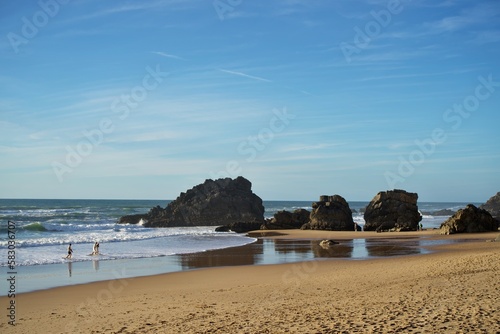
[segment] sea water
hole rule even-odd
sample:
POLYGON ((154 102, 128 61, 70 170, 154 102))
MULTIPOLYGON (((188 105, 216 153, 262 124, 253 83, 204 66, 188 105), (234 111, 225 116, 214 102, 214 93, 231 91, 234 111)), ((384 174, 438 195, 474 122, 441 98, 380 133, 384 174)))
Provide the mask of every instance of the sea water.
MULTIPOLYGON (((6 249, 8 242, 8 221, 15 223, 16 257, 16 266, 23 266, 60 263, 65 261, 68 243, 73 245, 73 261, 92 261, 92 246, 97 240, 100 244, 100 260, 148 258, 199 252, 244 245, 255 241, 255 239, 237 233, 216 233, 214 226, 158 228, 146 228, 141 225, 125 225, 117 224, 118 219, 124 215, 146 213, 151 207, 159 205, 165 207, 169 201, 133 200, 40 200, 18 199, 0 199, 0 247, 6 249)), ((284 210, 292 211, 301 208, 311 210, 311 201, 264 201, 266 218, 271 218, 277 211, 284 210)), ((444 209, 458 210, 468 203, 419 203, 419 209, 424 212, 431 212, 444 209)), ((350 206, 353 211, 353 219, 359 225, 364 226, 363 210, 369 202, 350 202, 350 206)), ((423 215, 422 223, 425 228, 438 228, 448 216, 423 215)), ((0 257, 0 266, 7 266, 7 257, 0 257)))
MULTIPOLYGON (((68 244, 72 244, 73 253, 72 261, 93 261, 92 252, 94 242, 100 242, 100 253, 99 260, 109 260, 159 257, 176 254, 202 252, 206 250, 239 246, 255 241, 255 239, 234 233, 216 233, 213 227, 202 227, 145 228, 141 225, 129 225, 117 224, 118 219, 123 215, 145 213, 152 207, 158 205, 166 206, 166 202, 156 201, 92 200, 9 200, 1 199, 0 204, 0 248, 6 248, 8 243, 8 222, 15 223, 16 259, 16 266, 27 266, 65 262, 68 244)), ((0 257, 0 266, 7 266, 7 257, 0 257)))
MULTIPOLYGON (((15 235, 15 269, 18 274, 19 283, 18 292, 30 291, 64 285, 76 284, 119 277, 134 277, 197 268, 186 263, 196 262, 196 254, 211 251, 214 256, 209 259, 209 263, 218 263, 224 256, 213 252, 219 249, 254 244, 256 239, 245 235, 229 232, 224 233, 216 232, 214 226, 158 228, 147 228, 141 225, 129 225, 117 224, 118 219, 124 215, 147 213, 150 208, 158 205, 165 207, 169 201, 139 200, 54 200, 0 199, 0 249, 4 250, 4 255, 0 256, 0 266, 8 270, 9 260, 7 254, 9 242, 9 231, 15 235), (100 253, 98 257, 90 255, 95 241, 100 242, 100 253), (67 247, 71 242, 73 250, 73 256, 71 262, 63 258, 67 255, 67 247)), ((293 211, 301 208, 311 210, 311 201, 264 201, 265 217, 270 218, 279 210, 293 211)), ((277 262, 291 262, 301 260, 294 257, 275 256, 277 252, 256 244, 255 248, 262 253, 253 257, 249 264, 265 264, 277 262)), ((443 209, 457 210, 464 207, 467 203, 426 203, 419 203, 419 209, 424 212, 431 212, 443 209)), ((362 226, 365 224, 362 212, 369 202, 350 202, 354 221, 362 226)), ((448 216, 423 215, 422 223, 425 228, 438 228, 448 216)), ((370 247, 358 247, 355 240, 352 245, 345 245, 349 252, 345 252, 347 258, 359 258, 370 247)), ((240 258, 234 263, 243 263, 240 258)), ((6 294, 3 288, 0 295, 6 294)), ((244 253, 240 257, 248 256, 244 253)))

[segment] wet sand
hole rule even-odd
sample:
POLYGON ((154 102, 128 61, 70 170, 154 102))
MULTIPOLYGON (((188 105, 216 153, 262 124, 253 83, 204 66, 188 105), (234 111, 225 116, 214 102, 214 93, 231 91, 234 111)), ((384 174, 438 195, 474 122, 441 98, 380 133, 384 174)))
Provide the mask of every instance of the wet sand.
MULTIPOLYGON (((354 233, 344 232, 338 235, 338 243, 335 247, 325 248, 320 246, 321 234, 329 235, 323 232, 309 231, 310 238, 291 237, 275 232, 256 232, 251 234, 257 241, 244 246, 231 248, 231 250, 219 249, 195 253, 181 254, 149 258, 104 260, 94 259, 90 261, 69 261, 65 263, 18 267, 16 292, 23 293, 59 287, 114 279, 156 275, 166 273, 211 267, 272 264, 278 264, 326 258, 365 259, 380 257, 417 254, 424 254, 429 252, 429 246, 442 243, 455 242, 450 238, 443 240, 436 240, 430 235, 399 234, 386 239, 383 234, 378 234, 374 232, 354 233)), ((7 294, 7 290, 0 291, 0 296, 7 294)), ((290 235, 295 235, 295 231, 290 231, 290 235)))
MULTIPOLYGON (((307 240, 315 245, 320 239, 353 240, 360 238, 368 240, 381 239, 404 243, 417 237, 429 240, 456 240, 452 243, 436 243, 429 246, 431 253, 357 260, 318 257, 314 260, 274 265, 245 265, 200 269, 138 278, 120 279, 52 289, 16 295, 16 326, 8 326, 7 309, 10 298, 0 297, 0 304, 5 314, 0 325, 0 333, 282 333, 303 333, 438 332, 443 333, 474 332, 497 333, 500 327, 500 297, 500 242, 485 242, 497 238, 498 233, 439 236, 436 231, 393 233, 300 231, 283 231, 271 238, 286 240, 307 240)), ((239 258, 237 249, 225 249, 226 256, 234 261, 239 258)))

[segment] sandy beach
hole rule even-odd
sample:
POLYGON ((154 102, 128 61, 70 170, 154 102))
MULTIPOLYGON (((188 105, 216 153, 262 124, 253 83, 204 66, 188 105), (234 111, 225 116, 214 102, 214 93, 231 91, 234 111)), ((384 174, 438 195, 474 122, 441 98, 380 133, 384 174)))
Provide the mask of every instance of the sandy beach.
POLYGON ((4 314, 0 327, 1 333, 393 333, 500 333, 500 279, 500 242, 486 242, 496 238, 499 233, 468 234, 440 236, 436 230, 410 233, 331 232, 294 230, 268 234, 271 238, 306 239, 401 238, 407 236, 440 239, 452 239, 456 242, 434 246, 431 253, 426 254, 363 260, 325 259, 287 264, 209 268, 144 277, 92 283, 16 295, 15 327, 8 324, 8 304, 12 299, 1 296, 0 300, 4 314))

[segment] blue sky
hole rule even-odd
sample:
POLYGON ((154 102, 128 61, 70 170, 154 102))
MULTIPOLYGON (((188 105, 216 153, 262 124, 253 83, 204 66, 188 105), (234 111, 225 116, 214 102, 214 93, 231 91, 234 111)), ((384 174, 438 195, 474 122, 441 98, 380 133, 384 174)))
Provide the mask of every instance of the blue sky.
POLYGON ((461 201, 484 202, 500 189, 500 1, 476 1, 282 0, 270 1, 230 0, 169 0, 147 1, 45 0, 2 2, 0 6, 0 198, 95 198, 174 199, 178 194, 208 178, 246 176, 253 184, 253 191, 266 200, 316 200, 321 194, 339 194, 351 201, 369 200, 379 191, 396 188, 417 192, 421 201, 461 201))

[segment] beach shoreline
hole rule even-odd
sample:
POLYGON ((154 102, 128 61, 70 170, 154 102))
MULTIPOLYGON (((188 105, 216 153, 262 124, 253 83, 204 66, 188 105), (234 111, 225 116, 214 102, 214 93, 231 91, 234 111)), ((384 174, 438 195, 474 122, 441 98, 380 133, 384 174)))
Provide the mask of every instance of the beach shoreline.
MULTIPOLYGON (((17 266, 16 271, 16 293, 25 293, 65 286, 75 285, 115 279, 141 277, 211 267, 251 265, 276 264, 332 258, 340 258, 356 260, 392 256, 429 253, 430 246, 445 242, 456 242, 451 238, 435 238, 436 230, 416 232, 401 232, 388 238, 386 233, 339 231, 333 232, 313 230, 259 230, 240 235, 255 241, 243 245, 218 248, 200 251, 159 256, 127 259, 123 258, 112 259, 95 257, 86 261, 76 260, 68 260, 58 263, 29 266, 17 266), (334 247, 321 247, 320 241, 326 238, 334 238, 338 244, 334 247)), ((0 292, 0 297, 9 294, 6 290, 0 292)))
MULTIPOLYGON (((25 293, 16 295, 15 326, 11 326, 5 319, 0 325, 0 329, 9 333, 38 332, 126 333, 141 332, 179 333, 226 332, 259 333, 306 332, 336 333, 342 331, 386 331, 410 329, 439 332, 453 332, 457 330, 490 331, 499 326, 497 311, 500 305, 496 297, 500 288, 498 279, 500 242, 485 242, 497 238, 499 232, 441 236, 437 230, 383 233, 282 230, 276 231, 258 231, 261 237, 277 239, 340 240, 363 238, 374 239, 379 238, 399 240, 417 237, 438 240, 468 241, 433 245, 433 252, 426 254, 362 260, 326 259, 281 264, 228 266, 185 271, 133 278, 123 278, 25 293)), ((5 296, 0 301, 5 311, 12 299, 5 296)), ((230 253, 235 251, 230 248, 222 251, 230 253)))

